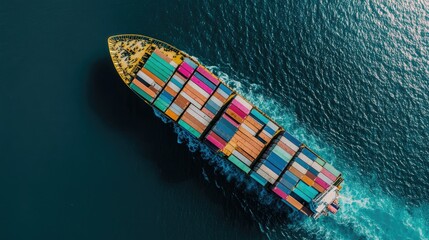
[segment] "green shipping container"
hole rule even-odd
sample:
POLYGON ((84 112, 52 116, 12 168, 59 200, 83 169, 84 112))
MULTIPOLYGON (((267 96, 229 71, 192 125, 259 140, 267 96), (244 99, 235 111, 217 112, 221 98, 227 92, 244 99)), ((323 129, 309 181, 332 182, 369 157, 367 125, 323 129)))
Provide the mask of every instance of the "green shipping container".
POLYGON ((329 163, 325 163, 325 165, 323 167, 331 173, 336 177, 338 177, 341 173, 337 170, 330 164, 329 163))
POLYGON ((188 131, 193 135, 198 138, 202 135, 198 132, 198 131, 193 128, 188 124, 182 120, 179 120, 179 125, 186 129, 188 131))
POLYGON ((130 88, 136 92, 145 99, 150 102, 154 101, 153 100, 153 98, 137 86, 135 84, 131 83, 130 86, 130 88))
POLYGON ((308 196, 313 199, 317 196, 318 192, 318 191, 314 189, 310 186, 301 181, 300 180, 296 186, 301 191, 308 196))
POLYGON ((160 57, 155 53, 153 53, 151 57, 153 58, 160 63, 166 68, 171 71, 174 71, 175 69, 176 68, 170 65, 170 64, 160 57))
POLYGON ((162 72, 168 75, 171 75, 174 70, 174 69, 172 70, 167 68, 161 63, 156 60, 155 60, 152 58, 147 61, 147 63, 154 65, 162 72))
POLYGON ((169 76, 166 74, 162 72, 154 65, 150 63, 146 63, 144 66, 144 68, 145 68, 151 72, 153 74, 164 82, 166 82, 168 80, 169 76))
POLYGON ((263 186, 265 186, 267 184, 267 180, 265 179, 257 173, 255 172, 253 172, 249 175, 260 184, 263 186))
POLYGON ((275 153, 287 162, 289 160, 293 157, 288 153, 282 149, 277 145, 276 145, 273 150, 274 154, 275 153))
POLYGON ((247 173, 250 172, 250 168, 246 165, 233 155, 230 155, 228 158, 228 160, 235 164, 238 167, 243 171, 247 173))
POLYGON ((319 158, 316 158, 316 162, 320 164, 322 166, 324 166, 325 162, 325 161, 319 158))

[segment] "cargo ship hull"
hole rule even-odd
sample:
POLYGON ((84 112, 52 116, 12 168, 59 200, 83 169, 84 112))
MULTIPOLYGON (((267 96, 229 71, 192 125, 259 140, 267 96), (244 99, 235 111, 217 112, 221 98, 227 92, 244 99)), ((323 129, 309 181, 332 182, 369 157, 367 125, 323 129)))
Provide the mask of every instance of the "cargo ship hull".
POLYGON ((340 186, 343 180, 341 173, 289 133, 259 109, 229 87, 196 59, 168 44, 156 39, 140 35, 128 34, 113 36, 108 39, 109 51, 116 70, 125 84, 144 101, 172 121, 187 131, 194 137, 209 147, 214 153, 231 162, 247 175, 250 181, 254 180, 274 193, 288 206, 310 217, 317 218, 329 212, 336 213, 339 208, 338 201, 340 186))

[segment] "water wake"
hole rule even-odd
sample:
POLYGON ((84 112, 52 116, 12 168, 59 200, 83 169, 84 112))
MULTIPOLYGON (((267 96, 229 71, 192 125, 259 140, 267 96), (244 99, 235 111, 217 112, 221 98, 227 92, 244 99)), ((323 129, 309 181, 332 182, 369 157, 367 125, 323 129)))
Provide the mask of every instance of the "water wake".
MULTIPOLYGON (((236 186, 257 197, 258 205, 248 199, 242 199, 234 193, 226 192, 216 180, 210 180, 205 169, 201 170, 205 180, 214 182, 217 188, 221 189, 224 194, 232 194, 237 198, 244 210, 248 212, 258 224, 261 231, 270 239, 305 236, 299 233, 304 232, 315 238, 334 239, 428 239, 429 213, 429 206, 412 209, 406 205, 402 199, 382 191, 374 177, 365 175, 359 175, 354 166, 350 164, 353 160, 337 159, 334 148, 328 146, 297 122, 296 117, 277 101, 263 94, 263 87, 255 84, 249 84, 245 80, 237 81, 222 72, 216 67, 208 67, 226 83, 244 96, 263 111, 269 112, 270 116, 291 133, 311 147, 327 160, 334 164, 342 172, 345 179, 341 193, 341 210, 335 215, 314 220, 304 218, 298 213, 292 211, 278 200, 274 195, 258 185, 255 181, 249 181, 245 174, 240 171, 229 162, 213 154, 206 145, 202 144, 180 127, 175 125, 174 130, 178 136, 178 143, 185 143, 191 152, 199 152, 204 160, 208 161, 213 168, 214 172, 224 176, 228 182, 234 182, 236 186), (269 211, 263 210, 270 205, 270 211, 286 211, 288 216, 279 225, 279 221, 271 221, 269 211), (266 212, 263 217, 255 212, 266 212)), ((162 118, 165 123, 169 121, 155 110, 156 115, 162 118)))

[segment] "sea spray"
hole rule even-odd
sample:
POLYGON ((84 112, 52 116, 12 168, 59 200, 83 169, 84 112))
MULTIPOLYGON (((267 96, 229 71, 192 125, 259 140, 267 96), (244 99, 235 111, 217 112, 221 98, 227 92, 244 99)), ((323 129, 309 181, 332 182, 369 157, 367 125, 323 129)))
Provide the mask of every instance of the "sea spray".
MULTIPOLYGON (((222 190, 222 194, 230 194, 236 198, 242 208, 249 213, 257 223, 261 231, 269 238, 275 239, 282 236, 288 236, 291 231, 296 232, 304 231, 316 238, 335 239, 428 239, 428 234, 426 229, 428 212, 425 208, 410 210, 404 206, 401 200, 392 196, 385 194, 372 176, 365 176, 356 174, 356 169, 352 169, 351 159, 337 159, 336 151, 341 153, 341 149, 335 149, 327 144, 304 126, 298 122, 296 116, 288 110, 288 106, 284 106, 274 99, 263 94, 263 87, 256 84, 250 84, 244 79, 238 81, 222 72, 216 67, 207 67, 218 75, 224 82, 244 96, 263 111, 268 112, 270 116, 294 136, 303 141, 328 161, 335 164, 342 172, 345 179, 340 200, 341 209, 335 216, 323 217, 317 220, 305 218, 299 212, 291 210, 272 193, 263 188, 228 161, 215 154, 207 147, 175 123, 174 130, 178 137, 177 142, 186 144, 191 152, 198 152, 203 160, 207 161, 213 169, 212 171, 221 175, 229 182, 233 182, 237 188, 257 197, 257 203, 248 204, 249 199, 244 199, 234 193, 226 192, 220 184, 215 180, 215 186, 222 190), (287 217, 282 221, 271 219, 272 209, 282 212, 287 212, 287 217), (270 211, 263 211, 269 206, 270 211)), ((165 123, 172 122, 158 111, 154 110, 156 115, 165 123)), ((203 179, 209 181, 206 170, 202 168, 203 179)))
POLYGON ((218 67, 213 66, 208 68, 217 74, 226 83, 261 109, 266 112, 289 132, 312 148, 328 161, 335 164, 342 172, 345 179, 340 200, 341 208, 337 215, 327 217, 323 217, 316 221, 309 219, 293 222, 284 226, 276 226, 272 232, 262 231, 270 236, 278 230, 289 232, 293 229, 304 230, 318 238, 335 239, 355 239, 359 238, 380 239, 428 239, 429 234, 427 230, 429 213, 427 206, 410 211, 401 199, 384 193, 374 177, 356 174, 356 169, 352 169, 351 159, 337 159, 335 152, 342 150, 328 145, 320 138, 311 133, 301 124, 297 122, 296 116, 287 110, 288 106, 284 106, 277 101, 263 94, 264 90, 262 86, 255 84, 249 84, 245 79, 238 81, 221 72, 218 67))

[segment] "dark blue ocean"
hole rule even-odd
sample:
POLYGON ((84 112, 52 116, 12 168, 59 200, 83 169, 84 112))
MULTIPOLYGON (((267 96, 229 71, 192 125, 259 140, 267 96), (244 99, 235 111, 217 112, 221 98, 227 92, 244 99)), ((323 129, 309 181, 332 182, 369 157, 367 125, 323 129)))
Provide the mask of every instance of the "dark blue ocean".
POLYGON ((378 0, 349 1, 301 0, 222 1, 110 0, 9 1, 0 1, 0 239, 253 239, 429 239, 429 2, 425 0, 378 0), (166 124, 122 83, 111 62, 107 46, 108 36, 122 33, 138 33, 164 40, 196 57, 241 93, 344 173, 345 179, 339 214, 313 221, 281 208, 271 195, 252 184, 229 164, 214 158, 171 124, 166 124))

